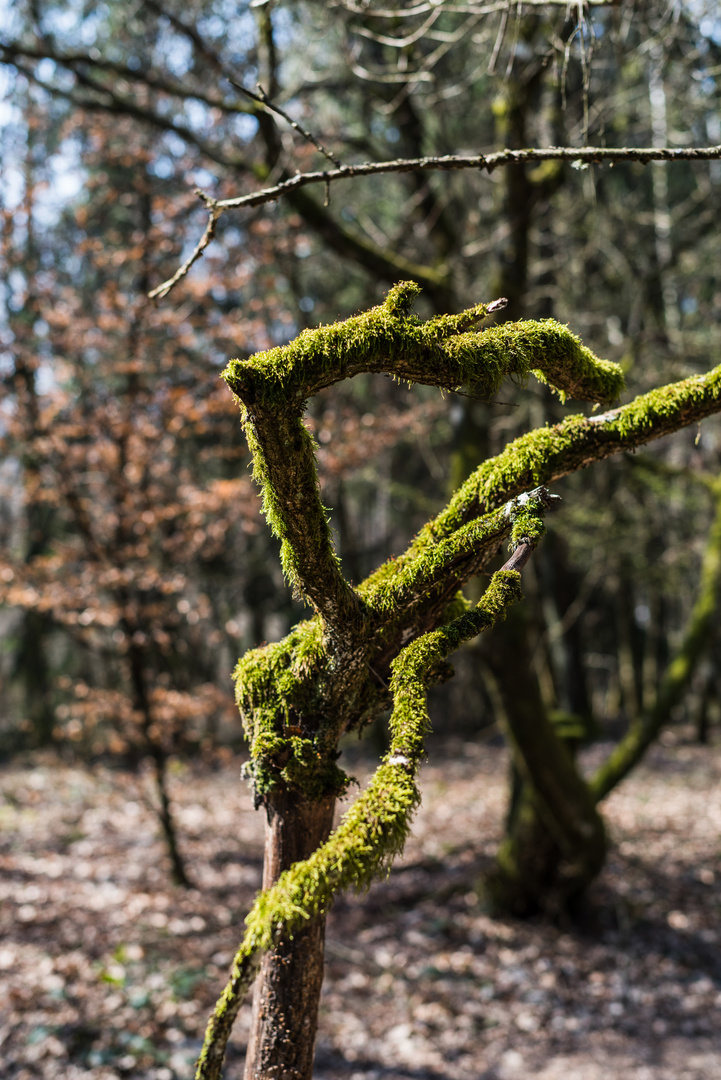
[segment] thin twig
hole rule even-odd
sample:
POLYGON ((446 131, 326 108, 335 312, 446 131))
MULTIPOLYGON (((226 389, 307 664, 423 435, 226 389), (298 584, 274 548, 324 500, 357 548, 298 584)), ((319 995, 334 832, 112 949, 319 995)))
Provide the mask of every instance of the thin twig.
POLYGON ((656 161, 700 161, 721 159, 721 145, 712 147, 677 148, 673 147, 619 148, 595 147, 553 147, 542 149, 501 150, 493 153, 468 156, 452 155, 341 165, 335 169, 299 173, 274 185, 246 195, 216 201, 202 196, 212 211, 206 231, 191 256, 175 274, 150 294, 152 298, 164 296, 189 270, 213 237, 217 219, 228 210, 254 207, 278 200, 287 193, 306 186, 324 184, 327 193, 332 182, 365 176, 398 173, 473 169, 490 174, 501 165, 515 165, 552 160, 568 161, 577 168, 590 163, 612 165, 631 161, 646 164, 656 161))
MULTIPOLYGON (((569 0, 520 0, 500 0, 494 3, 450 3, 446 0, 443 6, 444 13, 479 14, 488 14, 520 7, 524 8, 543 7, 569 7, 569 0)), ((438 0, 433 3, 422 3, 413 8, 369 9, 365 4, 355 3, 351 0, 346 0, 340 5, 352 13, 368 17, 398 20, 425 14, 436 6, 438 0)), ((611 7, 619 0, 583 0, 590 7, 611 7)))
POLYGON ((198 190, 197 194, 210 208, 208 221, 204 232, 196 247, 189 257, 178 269, 172 277, 148 293, 149 298, 155 300, 165 297, 168 293, 188 272, 192 266, 202 255, 205 249, 210 243, 215 235, 217 221, 222 212, 218 210, 217 203, 204 193, 198 190))
POLYGON ((257 86, 259 93, 255 93, 233 79, 229 79, 234 88, 255 102, 261 104, 270 111, 278 114, 294 129, 300 133, 305 139, 313 144, 319 152, 339 168, 343 168, 342 162, 322 145, 318 139, 309 131, 303 127, 278 105, 270 101, 262 86, 258 82, 257 86))

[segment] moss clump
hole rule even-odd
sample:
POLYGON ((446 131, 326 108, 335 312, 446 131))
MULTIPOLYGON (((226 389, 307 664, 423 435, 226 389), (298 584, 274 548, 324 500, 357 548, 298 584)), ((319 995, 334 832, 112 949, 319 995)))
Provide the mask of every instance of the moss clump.
POLYGON ((323 671, 327 661, 320 620, 314 619, 297 625, 284 640, 249 652, 238 662, 234 674, 236 698, 252 756, 244 774, 251 780, 258 800, 281 784, 301 792, 308 798, 319 799, 331 792, 341 794, 347 789, 348 779, 336 763, 335 754, 329 754, 324 726, 318 722, 323 709, 323 671))
POLYGON ((544 486, 540 486, 533 491, 524 493, 507 503, 503 510, 504 516, 508 518, 511 523, 510 550, 514 551, 520 543, 525 542, 535 547, 545 533, 545 527, 542 515, 555 502, 561 500, 558 496, 550 494, 544 486))

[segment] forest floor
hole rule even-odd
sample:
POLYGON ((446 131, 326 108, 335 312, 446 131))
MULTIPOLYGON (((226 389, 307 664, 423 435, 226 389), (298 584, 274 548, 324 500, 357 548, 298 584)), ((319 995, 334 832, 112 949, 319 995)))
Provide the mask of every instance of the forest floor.
MULTIPOLYGON (((504 750, 491 744, 457 742, 435 748, 423 772, 423 802, 402 861, 364 897, 344 896, 331 912, 317 1054, 318 1080, 721 1080, 721 746, 700 748, 675 731, 603 806, 613 846, 607 866, 575 924, 489 918, 474 891, 498 844, 504 813, 506 765, 504 750)), ((190 1080, 207 1015, 222 986, 261 874, 263 824, 234 765, 220 769, 177 767, 172 784, 182 842, 196 889, 172 889, 153 813, 149 777, 100 767, 90 770, 38 755, 0 769, 0 1074, 6 1080, 190 1080)), ((251 1009, 244 1006, 234 1033, 225 1076, 239 1077, 251 1009)), ((355 769, 362 779, 369 773, 361 761, 355 769)))

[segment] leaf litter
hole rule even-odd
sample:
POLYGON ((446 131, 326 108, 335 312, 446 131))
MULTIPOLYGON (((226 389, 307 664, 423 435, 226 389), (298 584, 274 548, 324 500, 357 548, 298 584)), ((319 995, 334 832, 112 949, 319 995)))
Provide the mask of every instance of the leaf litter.
MULTIPOLYGON (((316 1080, 665 1080, 721 1080, 721 748, 693 744, 690 731, 674 730, 603 806, 612 842, 608 864, 574 923, 490 918, 479 899, 478 886, 502 835, 508 761, 503 748, 488 742, 451 741, 435 746, 422 776, 423 801, 402 860, 363 897, 339 897, 328 919, 327 958, 316 1058, 316 1080)), ((208 1013, 221 990, 262 872, 263 822, 234 766, 176 765, 171 784, 182 847, 195 888, 173 889, 152 806, 152 784, 144 773, 66 764, 39 752, 0 770, 0 1071, 7 1080, 173 1080, 192 1077, 208 1013)), ((229 1049, 226 1076, 240 1076, 250 1021, 250 1002, 242 1009, 229 1049)), ((352 764, 363 782, 370 769, 362 758, 352 764)))

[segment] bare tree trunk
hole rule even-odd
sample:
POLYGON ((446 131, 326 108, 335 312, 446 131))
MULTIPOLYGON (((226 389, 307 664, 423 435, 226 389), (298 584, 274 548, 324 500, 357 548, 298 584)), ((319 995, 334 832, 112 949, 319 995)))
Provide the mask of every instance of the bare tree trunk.
POLYGON ((171 875, 174 884, 187 888, 192 884, 188 876, 177 842, 177 834, 167 787, 167 755, 158 737, 153 735, 153 721, 142 652, 139 647, 131 646, 129 654, 129 666, 135 707, 142 715, 142 728, 147 751, 154 763, 156 785, 159 802, 158 814, 171 864, 171 875))
MULTIPOLYGON (((255 987, 252 1025, 245 1066, 245 1080, 311 1080, 318 1016, 318 1006, 323 976, 325 919, 324 914, 312 920, 291 939, 283 939, 278 946, 264 957, 255 987)), ((291 865, 306 858, 328 838, 332 826, 335 796, 330 794, 319 801, 303 800, 285 790, 267 795, 266 802, 268 820, 265 845, 263 889, 269 889, 291 865)))
POLYGON ((519 780, 507 824, 506 836, 497 856, 497 864, 485 880, 487 898, 496 910, 523 916, 542 909, 555 915, 572 905, 603 867, 606 850, 605 829, 588 787, 576 768, 572 754, 555 732, 545 710, 532 663, 524 620, 513 616, 497 628, 487 662, 495 678, 505 714, 508 741, 519 780))

